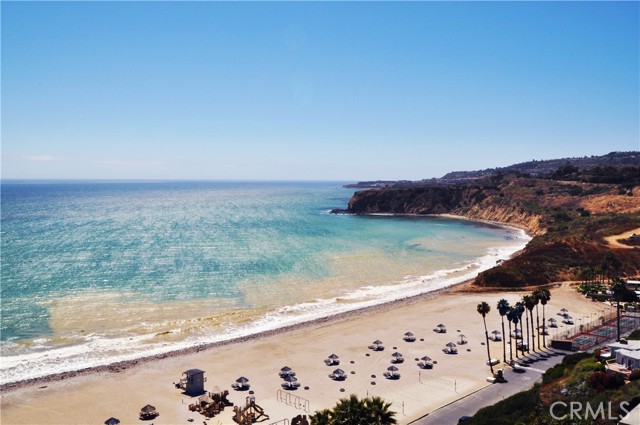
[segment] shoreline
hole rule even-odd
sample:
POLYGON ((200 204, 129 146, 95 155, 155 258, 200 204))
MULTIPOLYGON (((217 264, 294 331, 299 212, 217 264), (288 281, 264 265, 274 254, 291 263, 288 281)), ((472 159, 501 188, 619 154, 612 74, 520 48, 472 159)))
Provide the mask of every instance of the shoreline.
MULTIPOLYGON (((124 423, 138 422, 138 410, 146 404, 153 404, 162 414, 153 422, 158 425, 187 423, 192 416, 200 424, 202 417, 187 408, 195 400, 175 389, 173 384, 183 371, 195 368, 207 371, 206 390, 214 392, 229 388, 229 400, 237 406, 244 406, 247 392, 231 390, 229 386, 240 376, 248 377, 257 402, 271 417, 271 422, 293 417, 303 412, 282 401, 280 392, 301 397, 311 403, 307 414, 332 406, 340 399, 355 393, 360 399, 374 394, 393 404, 399 424, 406 424, 440 407, 474 392, 487 385, 486 378, 489 374, 484 329, 475 308, 483 300, 494 306, 499 299, 506 297, 512 304, 523 295, 497 287, 490 293, 469 291, 470 281, 464 281, 452 287, 368 308, 366 313, 357 312, 319 320, 206 349, 194 347, 190 352, 155 360, 139 361, 121 370, 102 368, 56 380, 27 385, 2 393, 2 423, 14 425, 39 423, 43 425, 101 423, 108 417, 117 417, 124 423), (285 365, 294 368, 302 385, 297 392, 281 391, 277 371, 285 365), (332 352, 338 354, 348 378, 340 383, 326 376, 333 369, 322 362, 332 352), (396 348, 407 360, 398 366, 403 379, 389 380, 382 377, 396 348), (441 351, 448 341, 457 341, 459 332, 465 334, 469 344, 459 345, 459 354, 451 356, 441 351), (426 354, 433 358, 435 366, 429 370, 419 369, 413 361, 426 354), (375 353, 366 348, 375 338, 386 342, 387 350, 375 353), (437 323, 446 323, 448 332, 443 334, 432 332, 437 323), (417 338, 415 342, 404 342, 401 335, 411 330, 417 338)), ((582 297, 568 282, 551 287, 552 298, 547 307, 547 317, 551 317, 563 307, 568 307, 575 317, 587 317, 605 306, 582 297)), ((493 308, 487 319, 487 327, 500 330, 501 317, 493 308)), ((232 425, 232 409, 226 409, 211 422, 232 425)), ((502 359, 502 342, 490 341, 492 358, 502 359)))
MULTIPOLYGON (((89 376, 103 372, 112 373, 118 373, 136 366, 159 361, 165 359, 178 357, 210 350, 216 348, 230 346, 250 341, 256 341, 264 338, 283 334, 301 329, 310 328, 320 324, 328 324, 342 322, 361 315, 383 312, 433 298, 444 293, 463 290, 465 286, 470 288, 475 278, 470 278, 445 287, 376 304, 316 318, 289 325, 285 325, 274 329, 261 331, 220 341, 201 344, 186 348, 179 348, 162 353, 143 356, 134 359, 114 362, 106 364, 62 372, 0 384, 0 392, 10 392, 24 388, 35 387, 54 382, 63 381, 70 378, 81 376, 89 376)), ((524 229, 513 225, 447 214, 440 215, 417 215, 421 217, 442 217, 450 219, 477 222, 482 224, 523 231, 529 239, 528 244, 533 237, 524 229)), ((508 255, 511 258, 520 255, 525 248, 521 248, 508 255)), ((495 287, 482 292, 504 291, 504 288, 495 287)), ((403 214, 397 216, 414 216, 409 214, 403 214)))
MULTIPOLYGON (((72 371, 58 373, 30 379, 12 382, 0 385, 0 392, 9 392, 24 388, 33 387, 80 376, 88 376, 104 372, 118 373, 130 368, 170 358, 174 358, 218 348, 240 344, 244 342, 259 340, 266 337, 275 336, 307 328, 311 328, 316 325, 336 323, 349 320, 362 314, 383 312, 433 298, 441 294, 455 291, 456 287, 470 284, 474 281, 470 279, 446 287, 421 294, 343 312, 269 330, 263 331, 240 337, 200 345, 188 348, 179 349, 165 353, 142 357, 135 359, 118 362, 72 371)), ((501 288, 495 288, 497 292, 501 288)))

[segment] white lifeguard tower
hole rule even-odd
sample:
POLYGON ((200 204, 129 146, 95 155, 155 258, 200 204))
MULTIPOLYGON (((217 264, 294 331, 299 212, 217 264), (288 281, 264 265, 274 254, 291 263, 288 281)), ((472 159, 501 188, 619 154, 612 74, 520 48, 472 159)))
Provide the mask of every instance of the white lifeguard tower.
POLYGON ((198 369, 191 369, 183 372, 183 377, 180 381, 180 388, 182 388, 187 395, 194 396, 200 395, 205 393, 204 386, 206 379, 204 376, 205 371, 198 369))

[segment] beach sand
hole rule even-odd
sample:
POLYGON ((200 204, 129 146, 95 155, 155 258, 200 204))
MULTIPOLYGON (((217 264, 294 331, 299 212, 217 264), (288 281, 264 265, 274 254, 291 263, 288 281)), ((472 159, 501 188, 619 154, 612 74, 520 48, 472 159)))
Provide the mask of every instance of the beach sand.
MULTIPOLYGON (((405 424, 441 406, 488 385, 489 367, 484 364, 487 358, 482 320, 476 309, 478 302, 485 301, 493 308, 487 318, 488 331, 501 330, 501 319, 495 307, 499 299, 504 298, 513 304, 526 293, 466 291, 464 284, 454 289, 426 295, 300 326, 293 329, 158 360, 140 361, 117 372, 99 371, 52 381, 43 381, 2 392, 2 424, 102 424, 108 417, 117 417, 122 423, 187 424, 190 417, 197 423, 233 424, 231 407, 209 420, 187 408, 193 400, 174 387, 185 370, 196 368, 206 371, 206 391, 229 390, 229 399, 237 405, 244 405, 248 393, 231 389, 231 385, 240 376, 248 377, 258 405, 270 416, 265 425, 306 413, 278 399, 286 392, 308 401, 311 411, 333 407, 338 400, 353 393, 361 397, 379 396, 390 402, 400 424, 405 424), (301 387, 295 391, 280 391, 282 381, 277 372, 285 365, 291 367, 297 374, 301 387), (332 381, 327 375, 337 368, 324 365, 324 359, 333 352, 341 357, 340 367, 349 375, 344 382, 332 381), (383 378, 395 350, 403 354, 405 362, 397 366, 402 376, 398 381, 383 378), (154 420, 145 422, 138 420, 139 410, 147 404, 155 405, 161 415, 154 420), (442 351, 448 341, 457 342, 459 333, 466 335, 469 344, 458 346, 459 354, 450 356, 442 351), (430 370, 418 369, 415 359, 427 355, 438 363, 430 370), (376 339, 381 339, 387 349, 375 353, 367 348, 376 339), (438 334, 432 330, 440 323, 446 324, 448 333, 438 334), (403 334, 412 331, 417 338, 415 342, 404 342, 403 334)), ((578 326, 580 320, 608 306, 585 299, 566 283, 551 288, 552 298, 546 309, 546 318, 554 317, 561 308, 567 308, 578 326)), ((490 342, 491 357, 502 359, 502 342, 490 342)))

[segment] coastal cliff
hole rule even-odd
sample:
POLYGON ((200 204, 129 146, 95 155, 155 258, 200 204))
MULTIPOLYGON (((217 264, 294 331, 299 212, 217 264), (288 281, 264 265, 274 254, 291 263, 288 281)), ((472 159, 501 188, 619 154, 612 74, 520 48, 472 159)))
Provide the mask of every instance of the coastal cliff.
POLYGON ((432 186, 397 189, 381 189, 356 192, 349 201, 347 212, 354 214, 388 214, 411 215, 448 214, 463 216, 467 218, 505 223, 526 229, 531 235, 541 235, 547 231, 541 224, 542 216, 524 208, 520 205, 511 203, 504 200, 504 194, 499 186, 432 186))
POLYGON ((623 179, 612 184, 587 182, 584 175, 573 169, 565 169, 559 177, 574 173, 565 179, 558 178, 557 169, 553 178, 537 178, 517 173, 507 174, 499 173, 467 183, 449 184, 420 182, 411 186, 403 182, 402 187, 384 187, 355 192, 343 212, 354 214, 385 214, 408 215, 450 214, 468 218, 502 223, 523 228, 534 237, 520 255, 478 275, 475 285, 513 287, 545 284, 562 280, 578 280, 597 269, 609 251, 614 255, 617 272, 627 276, 640 276, 640 247, 614 248, 605 241, 605 237, 640 228, 640 186, 638 182, 640 167, 607 172, 623 179))

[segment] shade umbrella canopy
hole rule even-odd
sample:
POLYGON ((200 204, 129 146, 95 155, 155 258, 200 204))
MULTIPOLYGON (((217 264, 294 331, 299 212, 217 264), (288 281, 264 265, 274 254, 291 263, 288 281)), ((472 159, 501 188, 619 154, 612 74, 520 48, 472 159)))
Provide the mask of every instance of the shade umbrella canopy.
POLYGON ((379 345, 383 344, 383 342, 379 340, 376 340, 372 343, 375 345, 379 345))
POLYGON ((403 335, 406 336, 411 337, 415 335, 411 332, 407 332, 403 335))
POLYGON ((340 359, 338 358, 340 357, 335 354, 330 354, 332 355, 328 356, 328 358, 333 360, 338 359, 340 359))
POLYGON ((452 342, 448 342, 450 343, 446 344, 446 346, 452 348, 452 347, 456 347, 456 344, 452 342))
POLYGON ((395 372, 399 370, 398 368, 394 366, 391 366, 387 368, 388 371, 395 372))
POLYGON ((392 355, 392 357, 396 358, 400 358, 403 357, 401 353, 397 352, 394 352, 392 355))
POLYGON ((501 334, 501 332, 497 330, 495 330, 491 332, 492 334, 497 335, 501 334))
POLYGON ((553 318, 550 318, 549 320, 548 318, 548 322, 552 323, 556 323, 557 321, 557 320, 553 318))
POLYGON ((156 407, 151 405, 145 405, 141 410, 142 412, 147 413, 155 412, 156 411, 156 407))
POLYGON ((245 384, 249 382, 249 381, 250 380, 245 377, 241 377, 237 379, 236 382, 244 385, 245 384))
POLYGON ((424 356, 420 359, 426 362, 433 360, 428 356, 424 356))
POLYGON ((566 313, 569 311, 565 308, 563 308, 559 311, 562 313, 566 313))
POLYGON ((286 366, 280 369, 282 370, 280 371, 284 372, 288 372, 292 370, 290 367, 286 366))
POLYGON ((345 374, 345 370, 344 372, 343 370, 338 368, 339 369, 334 370, 333 373, 335 375, 343 375, 345 374))
POLYGON ((288 375, 283 378, 285 382, 291 383, 297 381, 297 379, 296 377, 291 375, 288 375))
POLYGON ((442 328, 447 327, 443 324, 438 324, 437 326, 438 328, 442 328))
POLYGON ((112 417, 108 419, 103 423, 106 425, 116 425, 120 423, 120 420, 116 418, 112 417))

